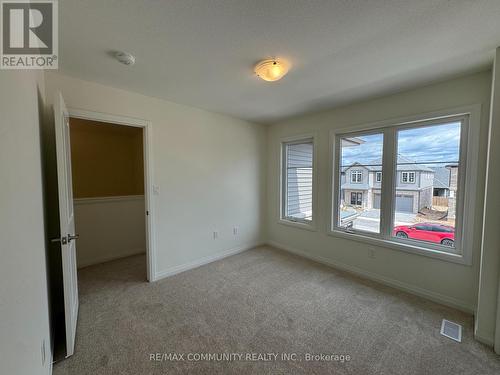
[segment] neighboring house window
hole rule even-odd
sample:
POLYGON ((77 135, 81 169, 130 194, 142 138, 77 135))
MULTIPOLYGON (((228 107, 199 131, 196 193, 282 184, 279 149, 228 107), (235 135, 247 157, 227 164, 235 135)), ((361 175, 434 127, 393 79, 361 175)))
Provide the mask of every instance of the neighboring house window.
POLYGON ((282 164, 283 168, 282 175, 282 206, 281 219, 295 222, 312 223, 313 207, 313 139, 309 138, 290 142, 286 142, 282 143, 282 164))
POLYGON ((359 170, 355 170, 351 171, 351 182, 354 183, 361 183, 362 181, 362 172, 359 170))
POLYGON ((359 192, 351 192, 351 205, 355 205, 360 206, 362 205, 362 202, 363 194, 359 192))
MULTIPOLYGON (((429 250, 426 255, 455 260, 460 258, 470 260, 471 239, 469 235, 473 218, 464 215, 464 207, 473 207, 474 202, 470 196, 465 196, 466 156, 477 154, 477 133, 475 128, 469 126, 469 113, 437 119, 405 123, 374 128, 365 132, 348 132, 335 134, 334 159, 338 161, 334 167, 333 206, 332 232, 348 236, 355 235, 370 242, 382 239, 381 245, 393 243, 396 247, 415 252, 429 250), (343 184, 339 172, 355 164, 379 170, 375 174, 375 182, 381 182, 380 192, 367 193, 368 199, 360 212, 342 204, 343 184), (450 196, 444 200, 433 200, 434 180, 435 169, 445 167, 451 171, 450 196), (417 172, 420 176, 420 183, 410 189, 400 185, 396 180, 399 175, 401 184, 416 184, 417 172), (349 144, 344 140, 355 138, 360 141, 356 145, 349 144), (384 145, 390 150, 396 150, 390 155, 384 155, 384 145), (475 135, 471 141, 471 131, 475 135), (382 172, 385 178, 382 183, 382 172), (462 149, 466 145, 466 150, 462 149)), ((351 191, 350 200, 351 205, 361 205, 363 196, 351 191)), ((474 190, 474 180, 468 179, 469 189, 474 190)), ((355 179, 351 174, 351 183, 355 179)), ((478 161, 473 157, 474 164, 478 161)))
POLYGON ((404 183, 415 183, 415 172, 401 172, 401 182, 404 183))

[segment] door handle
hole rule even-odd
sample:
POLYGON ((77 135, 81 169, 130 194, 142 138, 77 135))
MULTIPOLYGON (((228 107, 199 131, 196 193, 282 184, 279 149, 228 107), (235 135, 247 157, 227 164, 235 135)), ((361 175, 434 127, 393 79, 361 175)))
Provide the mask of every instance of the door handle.
POLYGON ((68 234, 67 237, 67 239, 68 243, 72 241, 73 240, 79 239, 79 234, 72 235, 68 234))
POLYGON ((58 237, 59 238, 54 238, 50 239, 51 244, 52 243, 56 243, 60 242, 63 246, 64 245, 68 243, 68 241, 67 237, 64 236, 60 238, 58 237))

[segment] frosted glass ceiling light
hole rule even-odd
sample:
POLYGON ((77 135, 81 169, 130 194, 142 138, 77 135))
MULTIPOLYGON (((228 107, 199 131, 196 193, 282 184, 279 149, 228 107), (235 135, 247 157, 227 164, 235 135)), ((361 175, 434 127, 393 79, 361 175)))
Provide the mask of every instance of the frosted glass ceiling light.
POLYGON ((276 81, 280 79, 287 74, 289 68, 289 64, 284 61, 280 59, 267 59, 269 60, 264 60, 258 63, 255 67, 255 72, 257 76, 266 81, 276 81))

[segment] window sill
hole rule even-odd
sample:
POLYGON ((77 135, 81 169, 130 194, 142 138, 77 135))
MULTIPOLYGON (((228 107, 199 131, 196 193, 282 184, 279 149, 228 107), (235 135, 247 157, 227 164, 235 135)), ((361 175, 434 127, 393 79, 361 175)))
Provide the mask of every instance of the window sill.
POLYGON ((355 233, 350 233, 338 230, 331 230, 327 232, 329 236, 347 239, 365 243, 372 245, 419 255, 433 258, 464 265, 471 266, 472 264, 471 260, 466 258, 460 254, 455 254, 423 247, 410 244, 400 243, 384 239, 372 237, 366 235, 355 233))
POLYGON ((309 231, 316 232, 316 228, 314 224, 312 223, 306 223, 298 221, 293 221, 285 219, 278 219, 278 224, 284 225, 309 231))

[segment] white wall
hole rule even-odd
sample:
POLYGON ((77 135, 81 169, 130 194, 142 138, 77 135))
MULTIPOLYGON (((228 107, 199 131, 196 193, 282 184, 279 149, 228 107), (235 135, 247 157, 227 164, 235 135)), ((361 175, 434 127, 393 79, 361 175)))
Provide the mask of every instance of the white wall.
POLYGON ((476 305, 478 281, 486 149, 491 77, 491 72, 484 72, 413 90, 328 111, 299 117, 273 125, 269 131, 268 146, 268 240, 281 247, 299 251, 306 255, 322 259, 380 280, 472 312, 476 305), (475 231, 472 266, 461 265, 423 256, 375 246, 375 259, 370 258, 366 244, 346 239, 333 237, 326 234, 329 211, 328 185, 329 147, 329 131, 336 128, 345 128, 351 125, 372 123, 379 121, 473 104, 482 104, 480 139, 480 150, 483 150, 479 159, 476 213, 467 213, 475 215, 475 231), (280 138, 317 132, 317 158, 316 171, 318 179, 317 231, 303 230, 278 223, 280 138))
MULTIPOLYGON (((144 196, 135 196, 100 197, 94 198, 80 198, 74 200, 74 206, 76 231, 80 236, 78 241, 77 264, 79 268, 145 252, 146 237, 145 232, 145 207, 144 196)), ((144 272, 146 269, 146 264, 144 264, 144 272)))
POLYGON ((159 195, 153 196, 157 254, 156 274, 160 276, 180 267, 230 250, 249 247, 263 241, 264 221, 266 153, 266 127, 205 111, 53 73, 46 73, 47 100, 51 101, 57 89, 61 90, 68 107, 117 115, 133 117, 152 121, 153 181, 160 189, 159 195), (239 227, 239 234, 233 235, 233 226, 239 227), (213 231, 219 231, 219 239, 213 239, 213 231))
POLYGON ((500 354, 500 275, 500 193, 500 170, 499 166, 500 152, 500 48, 497 48, 493 76, 488 152, 487 182, 486 201, 485 205, 483 239, 479 291, 478 306, 476 320, 476 334, 484 341, 490 344, 495 344, 495 351, 500 354))
POLYGON ((40 133, 39 122, 44 99, 39 100, 39 91, 43 97, 43 76, 29 71, 0 71, 0 249, 0 373, 26 375, 49 374, 51 358, 47 289, 46 264, 40 149, 40 133), (45 342, 45 353, 42 354, 42 342, 45 342), (46 358, 42 365, 43 354, 46 358))

